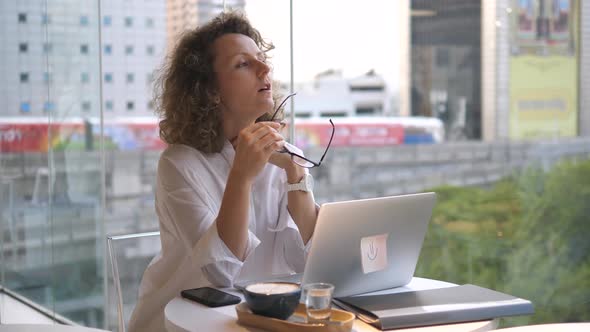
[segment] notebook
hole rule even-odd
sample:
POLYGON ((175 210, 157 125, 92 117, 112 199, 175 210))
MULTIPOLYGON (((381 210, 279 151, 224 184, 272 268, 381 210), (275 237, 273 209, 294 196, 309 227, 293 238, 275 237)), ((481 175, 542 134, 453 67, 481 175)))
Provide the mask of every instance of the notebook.
POLYGON ((506 316, 529 315, 535 311, 530 301, 478 286, 467 284, 459 286, 436 289, 380 295, 356 296, 335 298, 335 304, 357 313, 359 318, 381 330, 474 321, 485 320, 506 316))

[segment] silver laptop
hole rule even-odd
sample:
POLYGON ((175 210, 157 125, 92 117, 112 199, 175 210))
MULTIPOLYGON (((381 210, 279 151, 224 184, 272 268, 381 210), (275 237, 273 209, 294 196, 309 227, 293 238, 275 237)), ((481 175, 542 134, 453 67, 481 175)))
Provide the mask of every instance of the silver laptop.
MULTIPOLYGON (((299 281, 303 284, 318 282, 326 282, 335 285, 334 297, 338 297, 354 295, 406 285, 412 278, 436 200, 436 193, 425 193, 329 203, 323 204, 320 209, 309 255, 305 267, 302 279, 300 275, 292 275, 285 278, 270 278, 266 281, 299 281)), ((235 288, 242 288, 253 281, 236 283, 235 288)))

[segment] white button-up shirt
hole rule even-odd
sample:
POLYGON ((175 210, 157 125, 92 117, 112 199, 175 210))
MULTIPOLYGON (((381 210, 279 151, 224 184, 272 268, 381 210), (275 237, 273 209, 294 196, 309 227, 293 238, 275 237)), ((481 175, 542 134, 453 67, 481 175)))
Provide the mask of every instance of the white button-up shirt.
POLYGON ((220 153, 205 154, 186 145, 171 145, 162 154, 158 164, 155 207, 158 214, 162 247, 161 253, 153 259, 145 272, 141 283, 138 302, 129 324, 129 331, 164 331, 164 307, 171 299, 180 294, 181 290, 211 285, 218 286, 231 286, 236 280, 245 280, 303 271, 311 239, 305 246, 297 227, 287 209, 286 171, 268 163, 252 184, 249 217, 248 243, 244 262, 240 261, 229 249, 218 235, 216 223, 228 176, 236 153, 228 140, 220 153))

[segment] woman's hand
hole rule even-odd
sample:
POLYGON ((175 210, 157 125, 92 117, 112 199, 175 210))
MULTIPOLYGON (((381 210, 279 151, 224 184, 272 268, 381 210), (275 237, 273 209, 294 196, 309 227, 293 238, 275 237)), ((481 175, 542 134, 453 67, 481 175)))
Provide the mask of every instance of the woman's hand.
POLYGON ((281 126, 281 123, 271 122, 258 122, 243 129, 232 143, 236 152, 232 168, 232 173, 251 183, 256 176, 260 173, 273 154, 282 149, 284 144, 284 139, 278 131, 281 126))
POLYGON ((287 170, 291 168, 296 165, 292 162, 291 154, 290 156, 288 153, 283 153, 275 152, 273 153, 272 153, 269 159, 269 163, 270 163, 281 168, 285 170, 287 170))
MULTIPOLYGON (((284 153, 274 152, 269 159, 270 163, 287 171, 295 166, 296 166, 292 161, 291 157, 288 153, 284 153)), ((285 122, 280 122, 280 127, 279 132, 280 134, 285 127, 285 122)), ((280 148, 283 149, 283 147, 280 148)))

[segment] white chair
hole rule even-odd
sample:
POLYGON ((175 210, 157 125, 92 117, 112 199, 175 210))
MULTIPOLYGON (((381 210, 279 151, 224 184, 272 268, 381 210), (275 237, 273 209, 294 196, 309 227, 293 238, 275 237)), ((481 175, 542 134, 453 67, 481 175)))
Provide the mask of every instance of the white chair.
POLYGON ((112 236, 107 236, 107 244, 110 261, 111 273, 111 278, 107 279, 107 295, 109 306, 105 309, 105 314, 107 318, 107 328, 110 329, 116 328, 119 332, 125 332, 129 321, 130 316, 136 304, 139 286, 143 273, 152 259, 161 250, 160 236, 160 232, 146 232, 112 236), (113 296, 115 298, 117 311, 117 324, 115 325, 112 318, 114 315, 111 304, 113 296))

